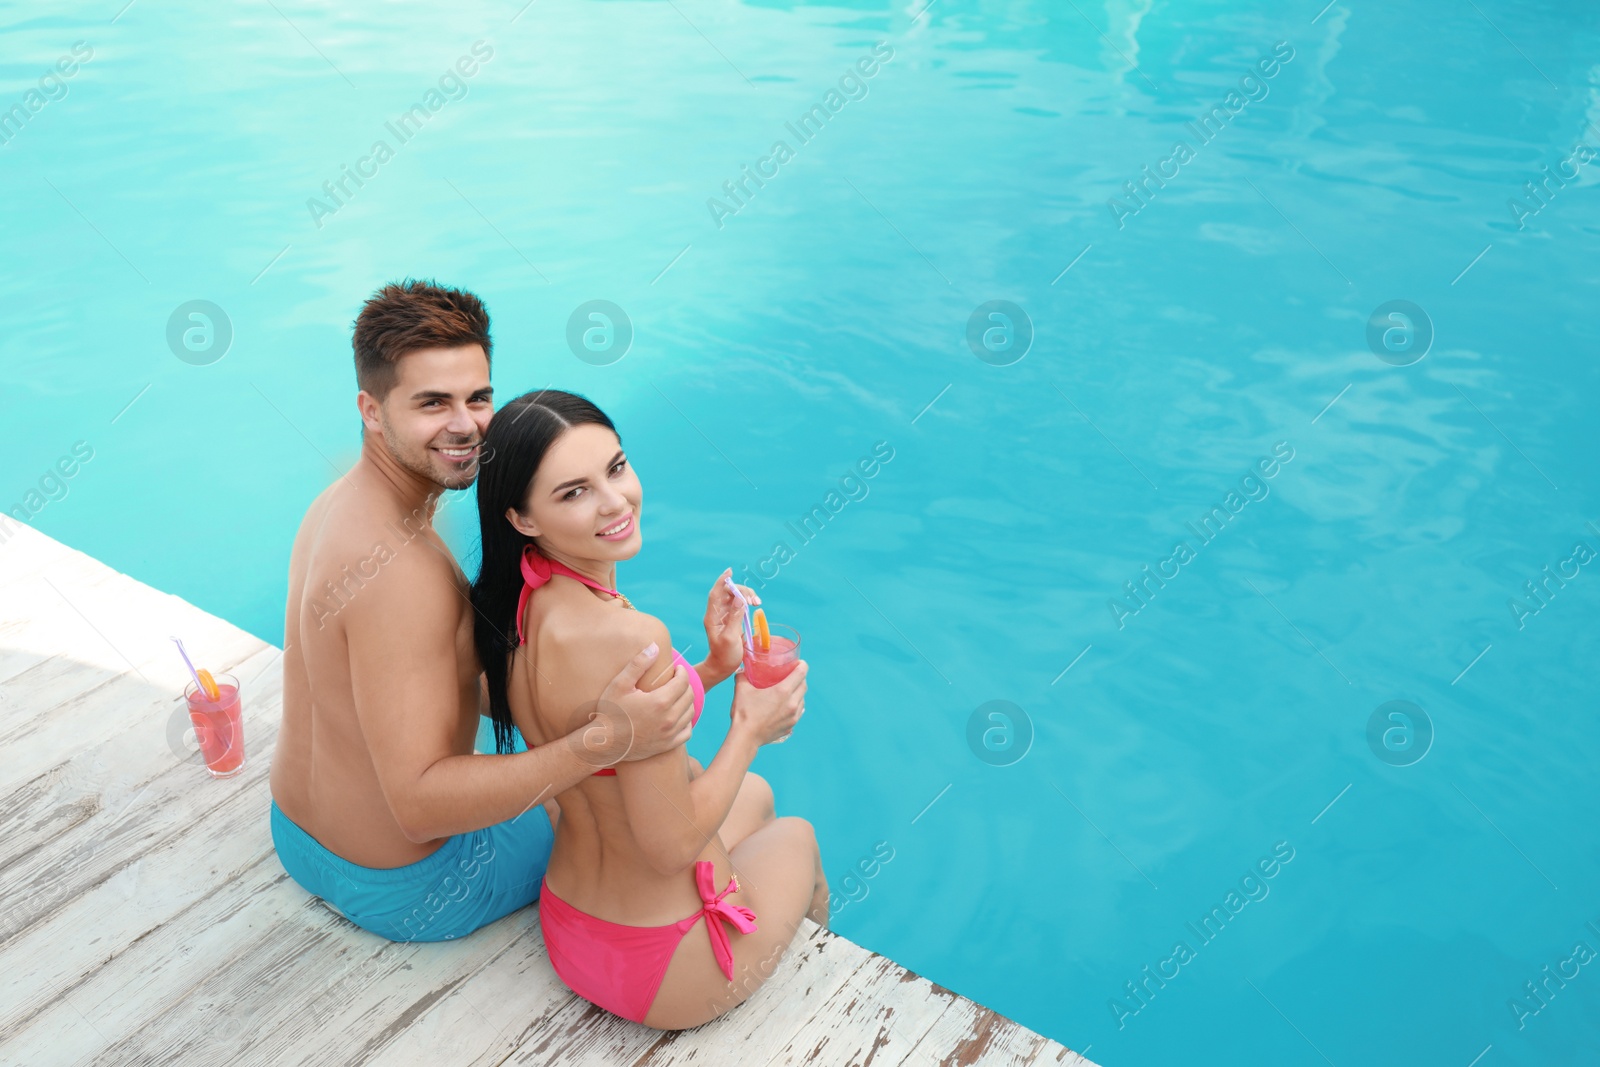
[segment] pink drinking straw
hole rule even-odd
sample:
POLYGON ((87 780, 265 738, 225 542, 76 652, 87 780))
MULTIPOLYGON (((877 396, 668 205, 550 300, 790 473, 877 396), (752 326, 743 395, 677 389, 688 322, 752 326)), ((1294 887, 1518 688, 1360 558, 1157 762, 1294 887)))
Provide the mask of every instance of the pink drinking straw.
POLYGON ((201 680, 198 673, 189 658, 180 639, 175 636, 170 636, 170 640, 174 642, 194 680, 198 692, 205 695, 209 698, 209 694, 201 680))

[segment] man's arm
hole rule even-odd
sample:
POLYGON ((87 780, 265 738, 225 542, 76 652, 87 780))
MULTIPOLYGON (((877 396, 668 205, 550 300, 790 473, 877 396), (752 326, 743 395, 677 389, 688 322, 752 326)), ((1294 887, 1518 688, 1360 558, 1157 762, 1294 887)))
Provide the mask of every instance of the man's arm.
POLYGON ((408 839, 420 843, 482 828, 517 817, 536 804, 569 788, 595 769, 576 743, 551 743, 520 753, 502 755, 456 754, 453 750, 460 725, 462 699, 455 643, 461 603, 451 572, 428 553, 401 553, 341 613, 349 647, 351 684, 356 711, 382 791, 395 820, 408 839))

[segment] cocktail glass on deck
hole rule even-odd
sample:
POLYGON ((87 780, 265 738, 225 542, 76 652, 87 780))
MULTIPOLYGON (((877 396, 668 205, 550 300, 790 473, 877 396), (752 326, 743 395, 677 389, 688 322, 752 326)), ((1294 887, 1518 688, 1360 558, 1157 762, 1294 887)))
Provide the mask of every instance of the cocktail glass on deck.
POLYGON ((215 778, 228 778, 240 773, 245 763, 239 686, 235 677, 224 673, 215 676, 214 681, 218 691, 217 700, 212 700, 206 692, 192 682, 187 684, 184 691, 194 731, 209 772, 215 778))

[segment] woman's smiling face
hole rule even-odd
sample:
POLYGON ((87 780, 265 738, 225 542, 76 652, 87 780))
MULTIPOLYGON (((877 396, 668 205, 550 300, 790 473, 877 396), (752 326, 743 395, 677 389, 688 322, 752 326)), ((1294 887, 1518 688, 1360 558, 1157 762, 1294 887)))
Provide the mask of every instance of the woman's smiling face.
POLYGON ((595 423, 583 423, 566 430, 551 444, 535 474, 520 513, 508 510, 507 517, 522 533, 539 538, 543 554, 595 560, 618 560, 632 558, 643 544, 639 528, 642 488, 613 431, 595 423))

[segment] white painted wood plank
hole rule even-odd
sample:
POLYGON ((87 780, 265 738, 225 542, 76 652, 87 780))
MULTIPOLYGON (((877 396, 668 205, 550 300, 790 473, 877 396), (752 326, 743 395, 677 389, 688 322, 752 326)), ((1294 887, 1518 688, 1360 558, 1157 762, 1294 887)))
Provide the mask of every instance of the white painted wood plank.
POLYGON ((23 1055, 61 1049, 56 1033, 75 1014, 87 1021, 71 1051, 98 1064, 215 1063, 357 1063, 404 1034, 412 1018, 482 967, 519 933, 515 923, 499 922, 456 942, 396 944, 358 929, 311 899, 287 877, 269 849, 261 801, 242 813, 249 823, 230 827, 240 838, 254 837, 255 858, 247 868, 207 885, 190 906, 100 963, 35 1016, 9 1042, 23 1055))
POLYGON ((204 643, 213 640, 257 639, 179 599, 104 568, 88 569, 91 560, 80 569, 62 570, 11 583, 0 603, 0 617, 12 620, 20 616, 28 623, 16 643, 25 649, 48 650, 45 640, 67 632, 74 642, 59 649, 109 668, 124 669, 130 664, 143 671, 147 663, 177 664, 176 678, 184 673, 167 637, 174 634, 183 637, 200 666, 206 654, 204 643))
MULTIPOLYGON (((63 637, 50 636, 45 625, 36 625, 22 619, 0 620, 0 719, 7 715, 6 700, 11 691, 8 683, 16 676, 55 656, 61 655, 60 648, 69 647, 69 642, 63 637)), ((15 714, 26 714, 32 705, 18 705, 13 703, 9 710, 15 714)))
MULTIPOLYGON (((284 874, 264 889, 260 898, 230 913, 253 928, 238 932, 241 939, 256 931, 260 936, 177 998, 131 1022, 139 1025, 98 1056, 96 1063, 147 1065, 170 1063, 324 1064, 342 1066, 364 1062, 377 1049, 402 1036, 412 1017, 480 968, 502 947, 509 928, 480 930, 470 937, 443 943, 396 944, 356 929, 326 909, 301 905, 286 918, 267 928, 253 917, 267 899, 303 898, 284 874), (221 1034, 210 1025, 220 1017, 229 1024, 221 1034)), ((181 933, 155 939, 143 956, 155 961, 172 954, 182 942, 181 933)), ((93 1006, 77 1002, 94 1019, 93 1006)), ((228 925, 228 912, 216 916, 228 925)))
MULTIPOLYGON (((220 633, 237 627, 176 596, 151 587, 75 551, 54 565, 41 565, 26 573, 14 571, 0 583, 0 622, 20 621, 35 626, 77 611, 93 618, 95 612, 128 600, 150 610, 189 616, 194 622, 203 623, 207 631, 220 633)), ((7 549, 0 547, 0 559, 8 555, 7 549)), ((162 640, 168 635, 163 632, 152 636, 162 640)))
POLYGON ((1029 1067, 1093 1067, 1098 1067, 1090 1059, 1054 1041, 1046 1039, 1031 1062, 1029 1067))
POLYGON ((456 1064, 483 1067, 500 1064, 521 1044, 542 1030, 556 1014, 578 999, 561 984, 550 965, 538 927, 537 908, 522 909, 496 923, 510 925, 516 936, 488 963, 409 1020, 403 1032, 366 1061, 366 1067, 409 1067, 414 1064, 456 1064))
MULTIPOLYGON (((83 554, 25 524, 11 522, 9 518, 0 521, 0 604, 4 603, 4 587, 10 581, 20 577, 30 577, 42 572, 50 573, 66 560, 83 554)), ((111 569, 96 561, 92 561, 106 570, 111 569)))
POLYGON ((66 575, 55 580, 71 598, 71 605, 49 589, 35 620, 18 632, 18 622, 9 621, 0 637, 0 690, 6 697, 0 704, 0 732, 7 732, 123 673, 131 673, 155 689, 179 697, 190 676, 167 635, 182 636, 196 664, 217 672, 228 670, 269 645, 237 628, 212 624, 207 616, 179 600, 154 592, 120 576, 98 587, 68 584, 66 575), (94 596, 85 590, 99 588, 94 596))
POLYGON ((247 751, 246 767, 234 779, 212 780, 200 762, 183 762, 169 749, 164 725, 144 723, 76 755, 50 771, 0 797, 10 832, 0 836, 0 889, 12 904, 0 913, 0 946, 60 905, 174 836, 205 831, 207 814, 219 804, 266 781, 276 729, 280 672, 269 672, 261 686, 264 697, 254 712, 247 706, 243 714, 247 751))
POLYGON ((546 1066, 557 1064, 574 1067, 597 1064, 613 1067, 618 1064, 631 1064, 662 1037, 662 1033, 620 1018, 568 993, 557 1012, 536 1032, 523 1041, 504 1062, 505 1067, 546 1066))
MULTIPOLYGON (((7 795, 23 789, 45 789, 44 779, 69 778, 80 793, 98 792, 106 782, 144 782, 185 760, 195 745, 184 704, 177 692, 152 687, 130 674, 104 679, 86 692, 51 707, 27 723, 0 725, 0 749, 6 756, 0 767, 0 812, 7 808, 7 795)), ((247 765, 266 758, 281 716, 281 654, 269 646, 259 646, 259 651, 241 663, 228 664, 230 671, 240 678, 247 765)), ((12 850, 0 839, 0 867, 12 850)), ((197 782, 209 781, 196 757, 197 782)))
MULTIPOLYGON (((130 947, 142 942, 165 925, 187 938, 198 939, 204 933, 187 925, 191 909, 270 857, 265 814, 266 799, 264 782, 215 809, 202 825, 211 833, 190 832, 170 835, 154 850, 124 856, 121 863, 110 863, 92 883, 64 893, 46 884, 41 891, 43 907, 30 907, 29 921, 13 927, 0 952, 0 1033, 27 1026, 51 1002, 51 990, 76 990, 130 947)), ((272 857, 270 876, 283 873, 272 857)))
POLYGON ((957 998, 954 994, 910 972, 882 956, 873 953, 821 1007, 769 1061, 770 1065, 837 1065, 853 1067, 869 1064, 906 1062, 913 1050, 957 998))
MULTIPOLYGON (((148 1024, 166 1000, 193 986, 229 955, 229 946, 240 944, 240 931, 266 917, 260 908, 248 913, 237 904, 284 875, 256 840, 243 849, 242 865, 215 874, 199 865, 180 867, 170 863, 175 848, 156 852, 73 902, 38 935, 25 935, 6 947, 3 959, 21 968, 22 975, 5 974, 0 992, 0 1024, 7 1034, 6 1047, 23 1062, 73 1063, 100 1055, 124 1034, 148 1024), (141 947, 164 930, 181 942, 154 959, 141 947), (192 921, 209 903, 233 903, 233 922, 217 922, 215 914, 203 914, 204 923, 192 921), (131 960, 140 964, 133 974, 125 967, 131 960), (168 893, 181 903, 168 904, 168 893)), ((234 806, 226 822, 235 828, 256 804, 234 806)), ((285 910, 298 906, 288 894, 279 894, 276 904, 285 910)), ((221 858, 227 864, 242 863, 239 851, 221 858)))
POLYGON ((953 995, 955 1000, 902 1063, 906 1067, 925 1063, 980 1064, 996 1067, 1028 1067, 1046 1043, 1045 1038, 973 1002, 953 995))

